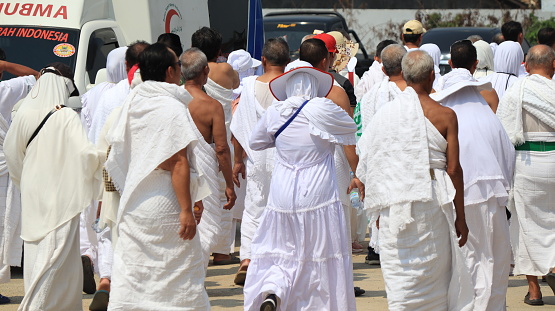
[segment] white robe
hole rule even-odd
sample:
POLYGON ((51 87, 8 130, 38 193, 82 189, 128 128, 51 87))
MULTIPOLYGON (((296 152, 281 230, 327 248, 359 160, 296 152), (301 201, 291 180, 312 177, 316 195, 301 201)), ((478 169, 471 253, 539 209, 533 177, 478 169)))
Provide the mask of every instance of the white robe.
MULTIPOLYGON (((178 309, 195 310, 206 310, 210 308, 204 284, 203 258, 198 233, 192 240, 184 241, 178 235, 180 225, 179 216, 181 209, 172 185, 170 172, 157 169, 160 163, 187 147, 191 167, 195 164, 190 151, 196 142, 196 136, 187 115, 186 104, 192 99, 183 87, 162 82, 146 81, 135 88, 128 97, 114 125, 106 137, 112 148, 106 164, 106 168, 114 183, 121 192, 121 198, 117 222, 119 237, 115 247, 109 310, 174 310, 178 309)), ((206 189, 191 178, 191 198, 193 202, 203 199, 210 192, 200 193, 206 189)))
MULTIPOLYGON (((521 274, 541 276, 549 272, 555 265, 555 252, 552 247, 555 242, 555 222, 553 205, 555 201, 554 182, 552 177, 555 172, 555 150, 546 152, 517 150, 513 195, 509 205, 513 217, 511 223, 511 239, 515 260, 515 274, 521 274)), ((535 74, 520 80, 511 87, 501 101, 497 113, 512 142, 517 146, 527 141, 555 142, 555 82, 535 74), (536 119, 536 124, 524 124, 526 119, 522 114, 527 114, 536 119)))
POLYGON ((100 188, 100 160, 95 147, 88 141, 78 116, 72 109, 63 108, 52 115, 32 142, 26 146, 30 137, 46 114, 58 104, 65 104, 69 95, 68 86, 72 84, 71 80, 47 72, 41 77, 23 102, 14 119, 4 142, 4 151, 13 182, 21 189, 22 217, 22 237, 25 242, 25 251, 29 250, 29 256, 25 255, 25 297, 19 310, 37 309, 46 310, 77 310, 81 308, 82 269, 79 261, 78 226, 78 215, 98 193, 100 188))
POLYGON ((199 169, 207 176, 206 183, 210 190, 211 194, 202 200, 204 208, 200 223, 197 228, 201 243, 205 270, 207 270, 211 252, 219 237, 222 233, 221 222, 223 207, 220 198, 222 191, 222 185, 220 182, 221 176, 219 170, 219 164, 213 144, 208 144, 196 126, 192 117, 188 111, 189 122, 194 131, 198 142, 194 147, 192 151, 196 154, 199 165, 199 169))
MULTIPOLYGON (((20 266, 21 262, 23 241, 20 237, 21 229, 21 204, 19 191, 14 185, 10 179, 4 154, 3 147, 0 151, 0 283, 7 283, 10 279, 10 266, 20 266)), ((13 107, 21 98, 25 97, 35 82, 34 76, 27 76, 0 82, 0 116, 0 146, 3 146, 4 140, 10 124, 7 120, 11 120, 11 111, 13 107)))
POLYGON ((505 91, 516 81, 517 81, 520 74, 521 65, 524 60, 524 55, 521 47, 519 43, 511 41, 505 41, 499 45, 494 54, 494 67, 495 73, 489 75, 485 77, 480 78, 480 81, 491 82, 493 87, 497 93, 500 100, 505 93, 505 91))
POLYGON ((428 53, 432 58, 434 62, 434 67, 435 79, 433 83, 434 88, 434 90, 436 85, 439 81, 441 77, 441 72, 439 67, 442 54, 440 49, 436 44, 432 43, 428 43, 421 46, 420 45, 420 50, 422 50, 428 53))
POLYGON ((382 81, 386 76, 382 69, 382 64, 376 61, 374 61, 368 70, 364 73, 362 77, 354 89, 354 92, 358 102, 362 101, 362 98, 367 92, 371 90, 374 85, 382 81))
POLYGON ((245 298, 245 310, 258 310, 267 293, 275 293, 278 297, 278 310, 355 310, 355 306, 349 234, 346 227, 347 221, 339 199, 333 161, 334 144, 354 144, 356 126, 350 117, 339 107, 328 99, 316 98, 311 100, 276 140, 273 135, 306 99, 299 97, 291 97, 285 101, 273 104, 258 123, 251 136, 250 147, 256 150, 276 146, 276 159, 268 202, 252 244, 252 255, 244 290, 245 298))
POLYGON ((470 233, 467 245, 463 250, 474 281, 475 297, 475 310, 505 310, 505 299, 508 283, 508 269, 510 261, 508 224, 505 211, 514 169, 514 148, 500 122, 479 92, 481 90, 478 86, 482 82, 476 82, 468 70, 458 68, 444 76, 445 87, 443 91, 432 94, 432 98, 455 111, 458 119, 460 155, 460 162, 464 176, 464 192, 465 212, 469 215, 467 221, 470 233))
POLYGON ((112 88, 120 81, 126 79, 127 73, 126 75, 125 55, 128 47, 120 47, 113 50, 108 54, 106 62, 106 81, 97 84, 87 92, 81 96, 82 107, 81 112, 81 120, 87 132, 91 128, 92 122, 97 105, 101 96, 108 90, 112 88))
POLYGON ((247 179, 242 186, 246 187, 245 206, 242 219, 241 230, 241 240, 240 259, 249 259, 251 255, 251 247, 252 239, 259 225, 261 216, 263 211, 266 206, 270 189, 270 183, 274 164, 275 148, 270 148, 263 150, 253 150, 250 146, 250 137, 257 123, 266 111, 260 104, 256 98, 255 93, 255 89, 256 77, 250 77, 243 80, 244 85, 242 95, 232 120, 231 125, 231 131, 243 148, 247 154, 246 165, 247 179))
MULTIPOLYGON (((231 103, 234 97, 233 93, 233 89, 226 89, 222 87, 209 78, 204 86, 207 94, 221 103, 224 111, 227 139, 227 143, 230 144, 231 136, 230 126, 232 118, 232 108, 231 103)), ((230 250, 230 236, 234 236, 235 232, 231 232, 233 228, 233 210, 225 210, 221 209, 221 218, 220 225, 222 233, 214 237, 215 241, 213 248, 214 253, 228 254, 230 250)), ((220 195, 221 204, 222 206, 227 202, 224 191, 225 187, 225 181, 222 174, 220 174, 220 182, 222 191, 220 195)), ((230 145, 232 164, 233 162, 233 149, 230 145)))
POLYGON ((457 242, 452 201, 456 192, 445 170, 447 142, 432 124, 425 118, 417 94, 409 86, 405 92, 379 110, 359 141, 361 153, 357 174, 366 187, 365 207, 380 212, 380 256, 390 310, 473 310, 473 298, 472 283, 457 242))
POLYGON ((494 55, 492 47, 486 42, 482 40, 478 40, 473 44, 476 49, 477 53, 478 64, 476 70, 473 75, 476 79, 487 76, 494 73, 494 55))

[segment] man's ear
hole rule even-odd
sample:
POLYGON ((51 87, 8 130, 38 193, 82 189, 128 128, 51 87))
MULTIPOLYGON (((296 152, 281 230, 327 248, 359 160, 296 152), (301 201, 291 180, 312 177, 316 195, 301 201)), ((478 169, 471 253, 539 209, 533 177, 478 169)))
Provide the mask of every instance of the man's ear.
POLYGON ((319 66, 321 68, 326 68, 322 70, 327 72, 329 70, 328 65, 328 57, 326 57, 324 58, 320 61, 319 66))
POLYGON ((378 56, 374 56, 374 61, 378 61, 376 62, 381 63, 381 61, 379 57, 378 56))
POLYGON ((523 38, 523 33, 521 33, 519 34, 517 39, 518 43, 522 44, 524 37, 523 38))
POLYGON ((207 64, 206 67, 204 69, 204 74, 207 75, 208 75, 210 71, 210 68, 207 64))
POLYGON ((449 58, 448 63, 452 69, 453 67, 454 69, 452 62, 451 58, 450 60, 449 58))
POLYGON ((479 63, 479 60, 476 60, 472 66, 471 66, 470 70, 471 74, 474 74, 475 70, 476 71, 478 63, 479 63))

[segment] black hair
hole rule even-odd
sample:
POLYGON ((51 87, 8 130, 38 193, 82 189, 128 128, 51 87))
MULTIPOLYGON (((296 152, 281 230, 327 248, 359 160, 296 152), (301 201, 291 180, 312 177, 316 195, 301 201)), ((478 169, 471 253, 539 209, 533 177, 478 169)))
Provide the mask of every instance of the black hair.
POLYGON ((126 61, 129 68, 139 63, 139 56, 143 51, 144 49, 150 45, 150 44, 144 41, 138 40, 140 41, 136 41, 129 45, 125 55, 125 61, 126 61))
POLYGON ((517 42, 519 34, 523 33, 523 29, 521 23, 514 21, 511 21, 504 23, 501 28, 502 33, 505 41, 513 41, 517 42))
POLYGON ((166 80, 166 72, 167 68, 176 64, 174 53, 164 44, 160 43, 155 43, 144 49, 144 51, 139 56, 139 67, 142 80, 146 81, 150 80, 154 81, 163 82, 166 80))
POLYGON ((376 48, 376 55, 374 56, 382 58, 381 57, 381 54, 384 48, 392 44, 397 44, 397 42, 396 41, 387 39, 388 40, 384 40, 379 43, 376 48))
POLYGON ((451 55, 451 62, 455 68, 464 68, 470 70, 476 61, 477 59, 477 53, 476 49, 470 40, 460 40, 451 45, 450 51, 451 55))
POLYGON ((537 38, 538 44, 542 44, 550 46, 553 46, 555 43, 555 29, 550 27, 546 27, 544 28, 543 28, 538 31, 537 38))
POLYGON ((286 41, 283 38, 280 37, 268 39, 264 46, 262 50, 262 54, 265 58, 271 65, 278 66, 286 66, 290 60, 289 47, 286 41))
POLYGON ((329 52, 323 40, 317 39, 308 39, 303 42, 300 47, 299 56, 299 60, 305 61, 309 63, 314 67, 315 67, 325 58, 329 57, 329 52))
POLYGON ((191 38, 192 42, 191 46, 199 48, 206 56, 209 62, 211 61, 215 61, 221 49, 222 41, 222 37, 220 33, 213 29, 208 27, 203 27, 194 33, 191 38))
POLYGON ((53 73, 62 76, 71 80, 73 84, 74 88, 74 90, 70 95, 70 97, 79 95, 79 92, 75 84, 74 79, 74 73, 72 69, 67 65, 63 63, 59 62, 54 62, 46 65, 40 72, 41 75, 47 72, 53 73), (52 67, 56 70, 52 70, 47 67, 52 67))
POLYGON ((157 41, 158 43, 162 43, 164 44, 172 50, 173 50, 175 54, 179 57, 183 52, 183 50, 180 38, 177 34, 171 33, 163 33, 158 37, 157 41))
POLYGON ((0 48, 0 59, 1 61, 5 61, 6 59, 6 55, 4 50, 0 48))
POLYGON ((403 34, 403 41, 406 43, 416 43, 422 35, 423 34, 403 34))

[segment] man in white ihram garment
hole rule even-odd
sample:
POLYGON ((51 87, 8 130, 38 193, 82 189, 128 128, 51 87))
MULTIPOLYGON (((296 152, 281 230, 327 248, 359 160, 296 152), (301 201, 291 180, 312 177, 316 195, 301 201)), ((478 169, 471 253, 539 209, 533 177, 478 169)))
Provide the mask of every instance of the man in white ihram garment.
MULTIPOLYGON (((1 158, 0 163, 0 283, 5 283, 9 282, 11 277, 10 270, 10 266, 21 266, 23 240, 20 238, 21 224, 21 205, 19 192, 10 179, 6 162, 3 156, 3 151, 0 151, 1 158)), ((5 53, 0 48, 0 81, 2 78, 4 70, 18 77, 0 82, 0 144, 2 146, 11 121, 11 113, 13 108, 19 100, 25 97, 35 83, 39 73, 28 67, 18 64, 8 62, 4 60, 5 53)), ((0 304, 6 304, 10 302, 10 298, 0 295, 0 304)))
POLYGON ((467 265, 470 269, 474 284, 475 298, 474 310, 505 310, 510 263, 510 249, 509 232, 506 208, 513 175, 515 156, 514 148, 500 122, 479 91, 490 88, 489 83, 475 80, 472 75, 477 63, 476 49, 468 39, 453 43, 450 50, 452 71, 443 76, 444 84, 443 91, 430 95, 433 99, 454 110, 457 114, 459 129, 460 161, 464 174, 464 201, 466 218, 469 230, 468 242, 463 250, 467 265))
POLYGON ((185 81, 185 88, 193 98, 188 105, 188 112, 198 141, 193 150, 200 164, 199 168, 206 177, 207 184, 210 189, 211 194, 203 200, 204 210, 202 220, 198 227, 204 259, 204 268, 207 269, 211 250, 221 234, 227 234, 222 232, 221 223, 222 211, 231 209, 235 203, 236 196, 232 179, 232 171, 230 151, 228 143, 223 109, 220 103, 203 92, 202 87, 207 81, 209 70, 208 63, 205 54, 197 48, 192 48, 187 50, 180 56, 182 76, 185 81), (225 181, 225 191, 229 200, 225 205, 221 206, 220 195, 222 191, 220 181, 222 177, 225 181))
POLYGON ((100 187, 101 163, 95 146, 89 142, 78 115, 72 109, 59 106, 66 104, 70 95, 76 91, 72 78, 73 74, 68 66, 60 63, 54 63, 41 70, 41 76, 29 94, 23 101, 16 114, 4 141, 4 150, 11 179, 21 192, 22 214, 22 225, 21 236, 25 242, 24 275, 25 295, 18 310, 64 310, 73 311, 82 310, 82 286, 83 278, 79 248, 79 215, 99 193, 100 187), (39 124, 49 116, 41 128, 39 124))
POLYGON ((524 60, 524 55, 521 46, 518 42, 510 41, 505 41, 498 46, 494 55, 494 68, 495 72, 485 77, 480 78, 479 81, 491 82, 493 88, 496 92, 500 100, 502 98, 505 92, 518 78, 521 64, 524 60))
POLYGON ((547 282, 555 294, 555 274, 552 270, 555 266, 555 230, 555 210, 553 206, 555 199, 555 181, 553 177, 555 169, 555 83, 552 79, 555 65, 555 53, 548 45, 538 45, 530 49, 527 58, 526 69, 531 75, 518 81, 506 92, 505 97, 501 100, 497 114, 516 149, 516 161, 512 199, 508 207, 512 213, 510 229, 515 262, 514 274, 523 274, 527 277, 529 289, 524 302, 531 305, 543 305, 542 296, 538 282, 538 276, 547 275, 547 282))
MULTIPOLYGON (((101 248, 100 243, 101 235, 96 232, 92 227, 97 217, 98 201, 93 201, 82 213, 80 219, 80 248, 82 257, 84 278, 83 291, 88 294, 93 294, 96 290, 96 283, 94 279, 94 272, 98 273, 101 278, 110 278, 106 273, 100 273, 99 269, 101 257, 107 255, 111 257, 111 245, 101 248)), ((94 114, 101 97, 107 91, 116 86, 116 83, 126 78, 125 61, 125 54, 128 47, 121 47, 111 51, 107 56, 106 67, 106 71, 107 81, 99 83, 89 90, 81 97, 82 107, 80 116, 84 127, 91 142, 96 144, 97 137, 95 131, 90 131, 94 114)))
POLYGON ((403 57, 407 52, 405 48, 398 44, 393 44, 386 47, 382 52, 382 60, 383 70, 386 74, 386 78, 376 85, 367 93, 364 96, 360 103, 360 108, 362 128, 362 133, 370 122, 374 114, 385 104, 395 99, 398 95, 404 91, 407 85, 402 74, 402 69, 401 65, 403 57))
POLYGON ((253 131, 250 140, 250 149, 259 150, 276 146, 276 156, 268 203, 262 214, 262 220, 256 232, 251 246, 252 254, 244 290, 245 297, 244 310, 355 310, 350 242, 350 236, 336 181, 333 155, 336 144, 355 144, 356 125, 346 112, 330 100, 324 98, 329 92, 333 84, 333 77, 328 73, 313 68, 309 63, 298 61, 291 64, 303 67, 293 68, 270 82, 270 90, 279 101, 270 106, 253 131))
POLYGON ((437 310, 472 311, 473 297, 472 284, 460 249, 466 242, 468 231, 465 221, 462 172, 459 162, 459 148, 457 134, 457 117, 452 110, 441 106, 430 98, 434 77, 434 64, 432 59, 425 51, 412 51, 405 55, 402 62, 403 74, 408 86, 404 92, 378 110, 359 141, 361 152, 358 173, 367 190, 364 208, 379 211, 380 245, 381 266, 390 310, 432 311, 437 310))
POLYGON ((146 48, 139 56, 139 68, 143 83, 136 86, 127 98, 116 121, 107 135, 107 139, 112 147, 105 166, 115 185, 122 193, 117 219, 119 237, 115 246, 109 310, 209 310, 210 306, 204 285, 203 257, 196 227, 198 221, 193 214, 193 204, 209 194, 191 174, 192 160, 189 152, 197 139, 187 113, 187 103, 192 99, 184 88, 179 86, 181 71, 177 55, 163 44, 157 43, 146 48))
MULTIPOLYGON (((227 142, 231 142, 231 136, 230 125, 232 117, 232 102, 234 98, 233 90, 240 86, 240 81, 238 73, 226 62, 217 63, 217 59, 221 54, 222 36, 214 29, 207 27, 203 27, 194 33, 191 38, 191 46, 198 48, 205 54, 208 60, 210 71, 207 82, 203 87, 208 95, 221 103, 224 110, 225 120, 227 135, 227 142)), ((212 248, 214 265, 223 264, 236 263, 235 259, 230 255, 230 249, 231 239, 235 239, 235 232, 231 232, 233 227, 233 212, 230 210, 222 210, 221 222, 220 225, 222 229, 221 234, 215 237, 215 242, 212 248)), ((225 196, 223 191, 221 197, 222 206, 228 200, 227 193, 225 196)), ((222 189, 225 189, 225 181, 221 177, 222 189)))
POLYGON ((283 73, 290 60, 288 43, 282 38, 271 38, 265 44, 262 51, 262 65, 265 73, 259 77, 254 76, 244 79, 241 97, 230 126, 233 135, 235 158, 233 171, 235 185, 240 186, 239 174, 247 180, 243 182, 242 187, 246 187, 245 208, 242 219, 241 228, 241 243, 240 254, 241 264, 234 280, 235 284, 244 285, 247 272, 251 257, 251 243, 260 222, 262 213, 267 204, 275 154, 274 148, 269 148, 262 150, 252 150, 249 145, 251 134, 260 118, 265 114, 266 110, 275 100, 269 88, 269 82, 283 73), (242 160, 242 153, 246 151, 246 167, 242 160))
MULTIPOLYGON (((376 84, 380 82, 385 78, 385 74, 382 69, 381 53, 385 47, 392 44, 396 44, 396 42, 392 40, 384 40, 379 43, 376 48, 376 54, 374 57, 374 61, 367 71, 363 75, 360 80, 354 88, 354 92, 357 99, 357 103, 361 101, 362 97, 376 84)), ((355 116, 357 115, 357 111, 355 108, 355 116)))

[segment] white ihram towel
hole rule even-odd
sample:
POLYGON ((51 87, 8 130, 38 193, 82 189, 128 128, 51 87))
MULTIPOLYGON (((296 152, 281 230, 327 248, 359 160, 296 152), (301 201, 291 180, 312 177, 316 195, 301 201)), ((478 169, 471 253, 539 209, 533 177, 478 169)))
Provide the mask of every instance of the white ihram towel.
POLYGON ((517 81, 507 92, 500 102, 497 114, 510 139, 513 144, 518 146, 525 142, 523 127, 522 112, 523 109, 531 114, 550 127, 555 129, 555 81, 535 74, 517 81))

